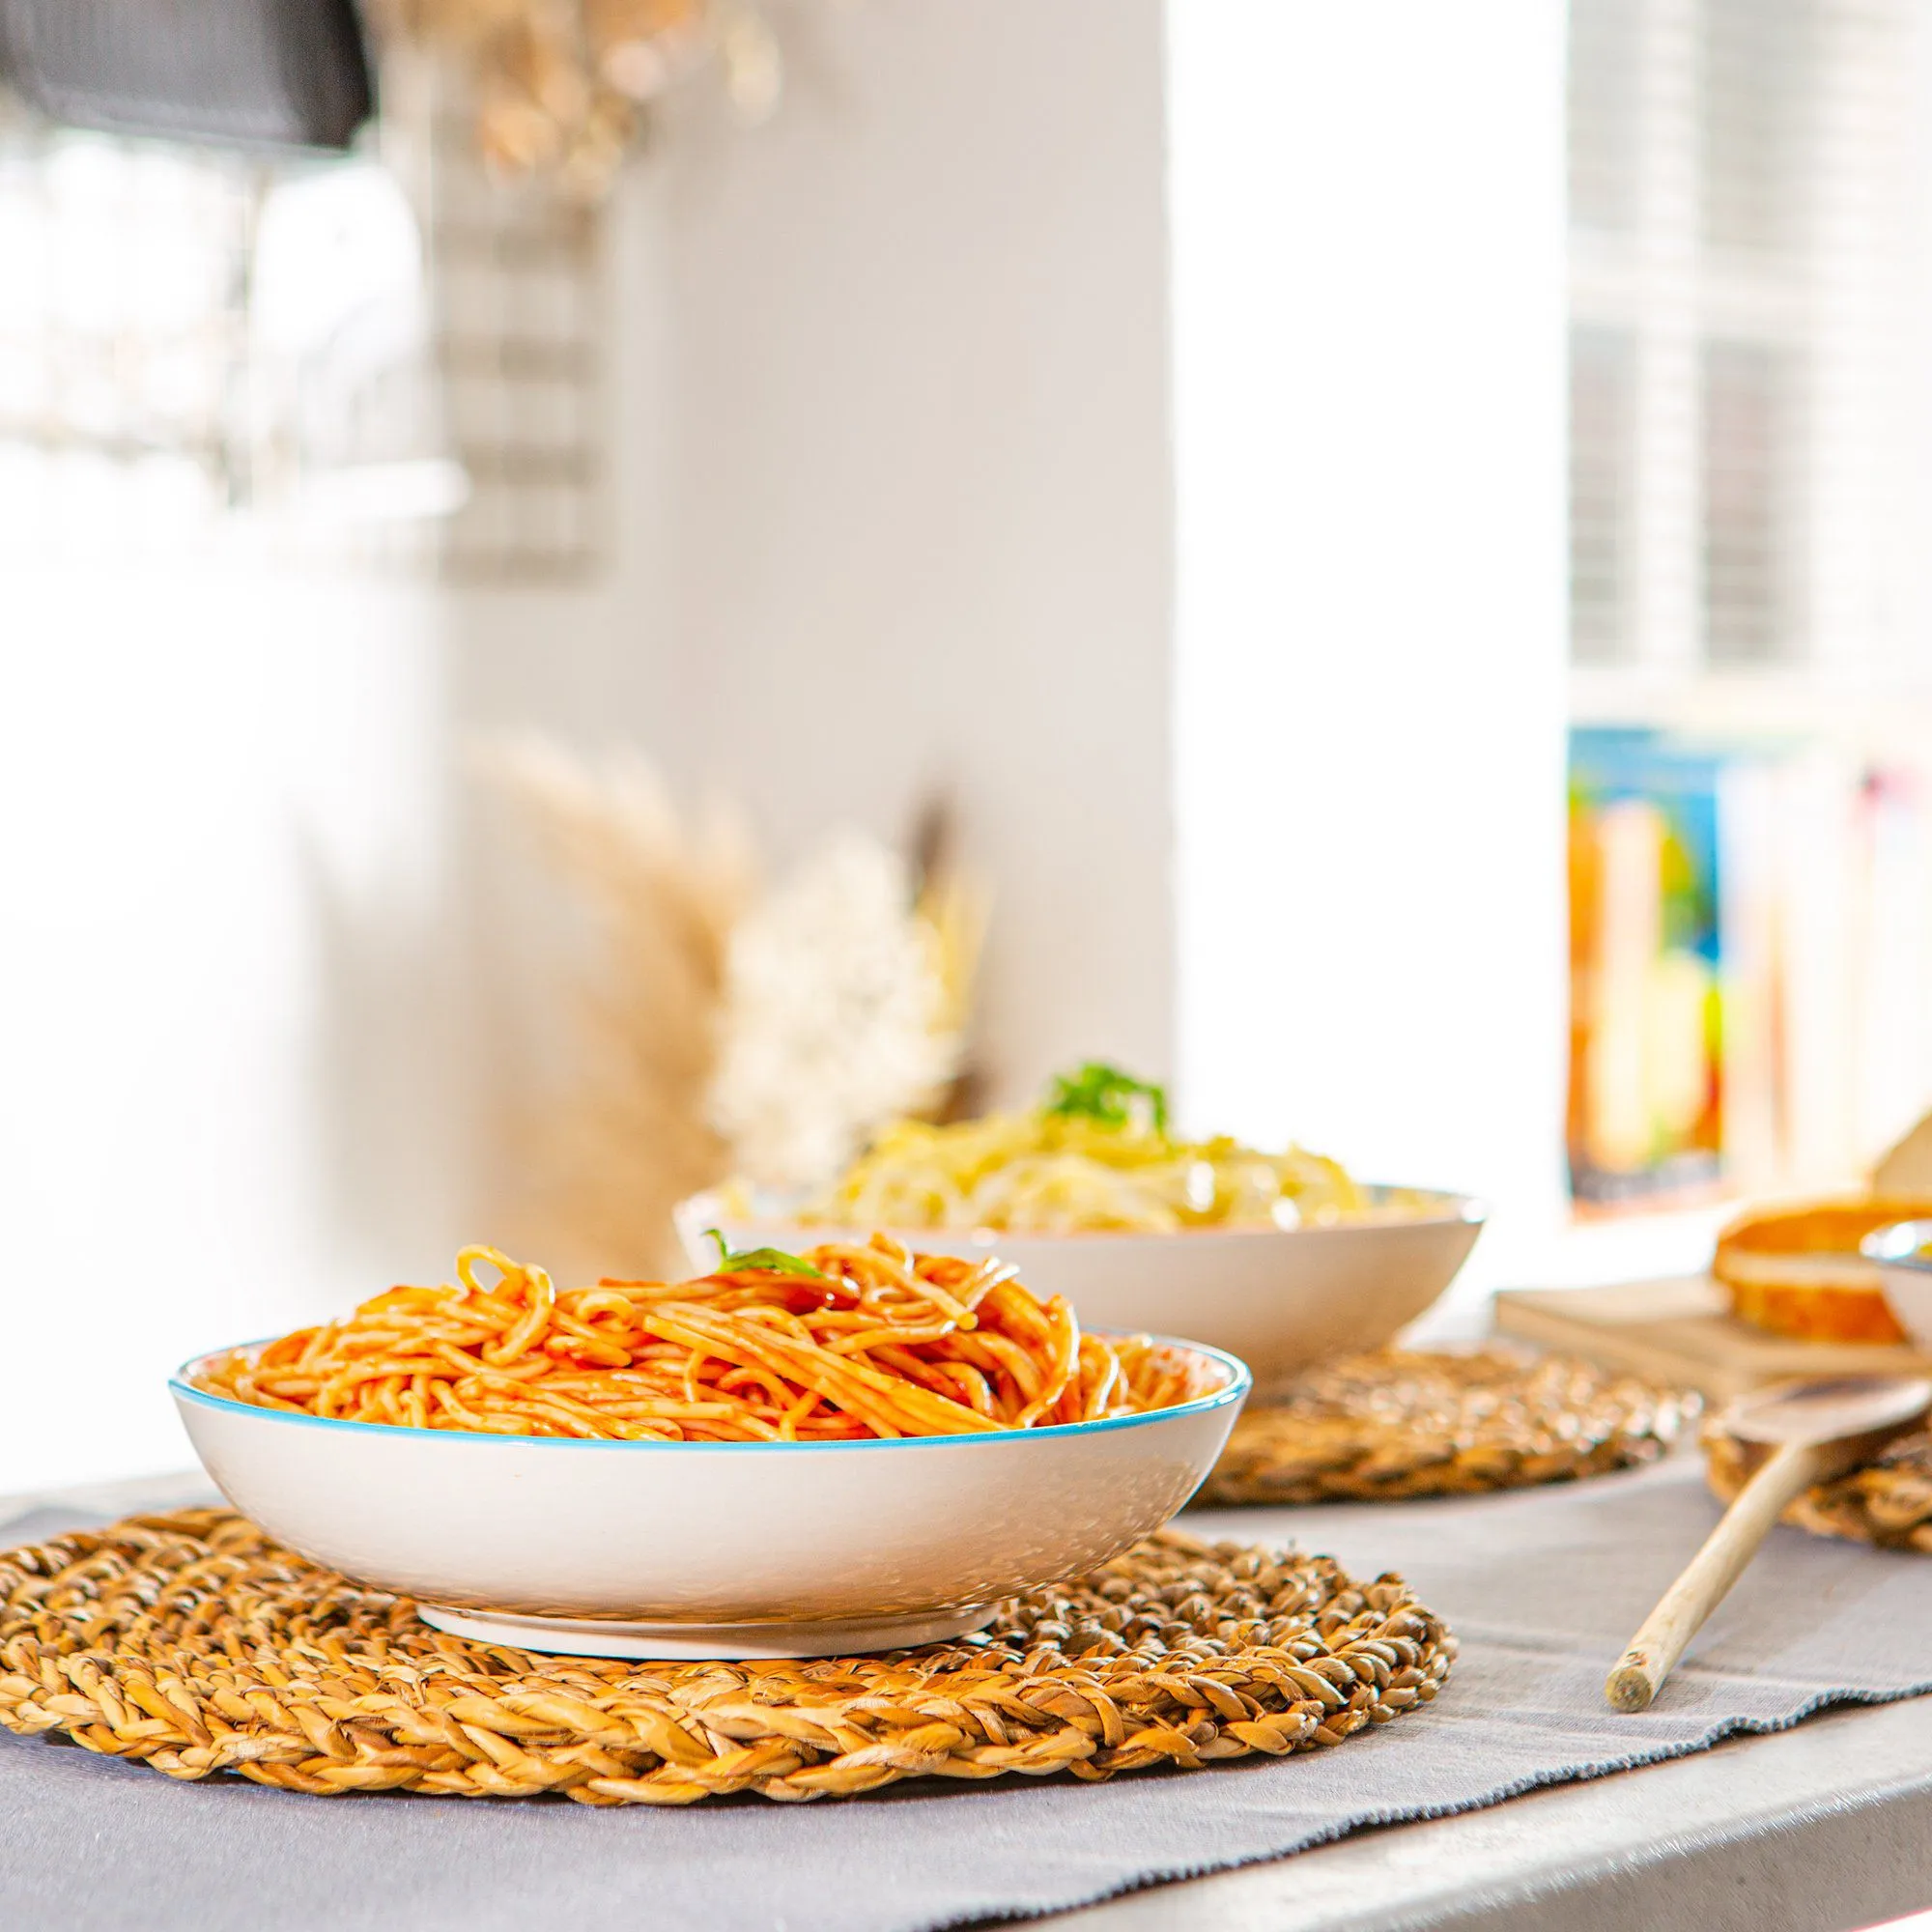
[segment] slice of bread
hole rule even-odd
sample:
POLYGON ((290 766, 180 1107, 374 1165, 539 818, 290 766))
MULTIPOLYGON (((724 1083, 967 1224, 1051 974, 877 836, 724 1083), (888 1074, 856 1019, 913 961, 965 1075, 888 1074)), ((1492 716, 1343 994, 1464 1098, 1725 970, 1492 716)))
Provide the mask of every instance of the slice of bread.
POLYGON ((1734 1315, 1752 1325, 1793 1339, 1820 1342, 1903 1345, 1908 1338, 1885 1295, 1880 1269, 1858 1253, 1861 1239, 1893 1221, 1932 1217, 1932 1198, 1921 1196, 1874 1196, 1793 1204, 1748 1211, 1730 1224, 1719 1236, 1711 1271, 1730 1292, 1734 1315))
POLYGON ((1879 1161, 1872 1174, 1873 1194, 1894 1198, 1902 1196, 1932 1197, 1932 1114, 1923 1119, 1879 1161))

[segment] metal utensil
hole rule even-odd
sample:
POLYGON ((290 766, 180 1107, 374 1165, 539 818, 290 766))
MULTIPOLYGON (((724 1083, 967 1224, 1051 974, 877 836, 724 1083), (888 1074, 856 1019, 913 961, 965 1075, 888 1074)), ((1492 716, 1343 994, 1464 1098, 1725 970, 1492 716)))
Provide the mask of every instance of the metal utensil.
POLYGON ((1650 1705, 1691 1638, 1735 1581, 1785 1507, 1807 1488, 1857 1467, 1932 1407, 1932 1378, 1850 1376, 1807 1378, 1774 1385, 1741 1397, 1721 1418, 1721 1426, 1744 1441, 1769 1446, 1773 1452, 1732 1502, 1719 1525, 1647 1618, 1605 1682, 1606 1700, 1619 1712, 1637 1712, 1650 1705))

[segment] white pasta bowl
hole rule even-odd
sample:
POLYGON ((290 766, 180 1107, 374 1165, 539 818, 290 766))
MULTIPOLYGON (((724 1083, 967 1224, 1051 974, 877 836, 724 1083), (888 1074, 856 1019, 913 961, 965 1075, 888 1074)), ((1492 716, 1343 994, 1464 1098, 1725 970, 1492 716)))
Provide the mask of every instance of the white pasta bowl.
MULTIPOLYGON (((994 1255, 1017 1267, 1024 1283, 1038 1295, 1064 1294, 1085 1324, 1114 1332, 1182 1333, 1244 1360, 1263 1393, 1271 1393, 1320 1358, 1381 1347, 1438 1299, 1466 1259, 1483 1228, 1487 1208, 1472 1197, 1439 1191, 1372 1187, 1369 1218, 1293 1228, 1210 1228, 1168 1234, 1125 1233, 1026 1234, 986 1231, 888 1229, 911 1248, 977 1258, 994 1255)), ((775 1204, 755 1203, 752 1215, 726 1213, 716 1196, 699 1194, 675 1212, 680 1236, 697 1267, 715 1266, 717 1252, 704 1231, 716 1227, 735 1249, 769 1245, 794 1252, 829 1241, 867 1239, 871 1232, 798 1223, 775 1204)))
POLYGON ((186 1364, 169 1384, 189 1437, 208 1473, 237 1509, 294 1549, 348 1577, 414 1598, 426 1622, 466 1636, 564 1654, 668 1658, 800 1657, 883 1650, 951 1638, 984 1625, 1002 1598, 1102 1564, 1167 1521, 1188 1499, 1216 1461, 1251 1382, 1244 1365, 1218 1350, 1177 1343, 1206 1362, 1208 1392, 1183 1404, 1140 1414, 1022 1431, 836 1442, 624 1442, 513 1436, 327 1419, 243 1404, 194 1385, 208 1356, 186 1364))
POLYGON ((1880 1266, 1886 1299, 1918 1349, 1932 1351, 1932 1221, 1918 1220, 1891 1224, 1865 1236, 1860 1245, 1862 1256, 1880 1266))

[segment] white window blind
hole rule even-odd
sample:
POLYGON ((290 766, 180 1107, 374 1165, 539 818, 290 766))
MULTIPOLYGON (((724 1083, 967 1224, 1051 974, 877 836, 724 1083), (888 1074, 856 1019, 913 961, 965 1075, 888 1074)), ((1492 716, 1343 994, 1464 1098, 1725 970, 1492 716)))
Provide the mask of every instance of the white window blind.
POLYGON ((1691 673, 1705 666, 1874 667, 1898 648, 1897 485, 1909 460, 1900 361, 1907 284, 1913 0, 1572 0, 1570 93, 1573 647, 1578 661, 1691 673))
POLYGON ((607 530, 604 262, 600 214, 540 183, 496 181, 475 152, 470 115, 448 75, 428 61, 396 61, 385 84, 384 139, 377 155, 284 166, 178 144, 52 128, 0 103, 0 554, 167 554, 237 536, 224 512, 251 510, 247 536, 281 559, 440 572, 454 581, 583 582, 602 567, 607 530))
POLYGON ((234 159, 40 128, 14 118, 0 125, 0 548, 32 552, 43 546, 58 523, 115 533, 125 543, 160 546, 246 485, 247 425, 238 375, 245 362, 247 249, 258 196, 255 171, 234 159))

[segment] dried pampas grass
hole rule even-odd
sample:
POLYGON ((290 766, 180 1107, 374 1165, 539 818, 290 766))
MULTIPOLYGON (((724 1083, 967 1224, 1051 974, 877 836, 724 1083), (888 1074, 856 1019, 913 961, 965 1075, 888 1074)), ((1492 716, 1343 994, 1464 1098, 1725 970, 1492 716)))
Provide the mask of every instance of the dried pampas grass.
POLYGON ((756 1185, 780 1190, 810 1188, 838 1174, 880 1122, 935 1107, 959 1070, 963 1042, 941 963, 939 935, 912 901, 910 871, 898 857, 874 841, 846 834, 830 844, 740 923, 727 955, 724 1033, 710 1098, 710 1119, 732 1147, 737 1173, 756 1185))
POLYGON ((563 1094, 537 1109, 526 1150, 535 1213, 543 1220, 556 1259, 602 1272, 666 1273, 680 1265, 669 1216, 675 1202, 724 1176, 731 1152, 707 1118, 730 934, 754 894, 756 869, 744 827, 722 810, 691 825, 680 820, 657 776, 636 758, 620 758, 593 771, 540 741, 519 741, 479 753, 480 768, 522 806, 546 858, 592 914, 599 962, 575 989, 572 1076, 563 1094))
POLYGON ((923 852, 916 869, 876 839, 850 833, 833 838, 773 893, 760 895, 751 841, 738 818, 719 810, 696 822, 680 818, 656 776, 634 756, 590 769, 552 746, 527 739, 479 754, 481 768, 523 808, 554 870, 592 914, 597 961, 573 990, 571 1072, 558 1094, 529 1110, 518 1161, 531 1183, 518 1236, 566 1265, 598 1271, 666 1272, 680 1265, 669 1211, 683 1197, 733 1176, 765 1187, 810 1190, 828 1183, 883 1122, 907 1115, 941 1116, 958 1094, 985 913, 984 897, 944 857, 923 852))

